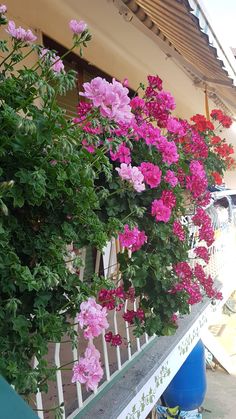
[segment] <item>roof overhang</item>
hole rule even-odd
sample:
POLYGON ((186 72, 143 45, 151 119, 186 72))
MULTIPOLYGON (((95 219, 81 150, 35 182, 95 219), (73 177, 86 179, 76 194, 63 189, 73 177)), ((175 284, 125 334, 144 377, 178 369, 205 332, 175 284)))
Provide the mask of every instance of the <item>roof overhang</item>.
POLYGON ((173 58, 178 61, 185 70, 198 86, 204 88, 207 86, 211 99, 216 98, 221 106, 231 114, 236 115, 236 87, 233 79, 236 79, 236 65, 232 65, 232 61, 227 61, 227 57, 222 48, 219 54, 219 49, 213 45, 212 36, 213 32, 209 30, 208 21, 204 29, 202 25, 203 12, 200 8, 198 0, 122 0, 122 2, 139 20, 150 31, 165 42, 166 53, 173 58), (193 9, 195 3, 197 9, 193 9), (219 59, 220 55, 224 59, 219 59))

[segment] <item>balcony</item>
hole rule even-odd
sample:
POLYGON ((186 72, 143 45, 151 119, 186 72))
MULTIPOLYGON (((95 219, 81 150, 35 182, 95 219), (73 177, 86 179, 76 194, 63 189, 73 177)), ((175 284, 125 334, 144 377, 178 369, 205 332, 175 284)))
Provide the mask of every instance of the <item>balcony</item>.
MULTIPOLYGON (((95 344, 102 354, 102 364, 104 371, 103 380, 95 393, 87 393, 80 383, 71 384, 72 370, 72 358, 75 362, 84 351, 87 343, 79 333, 78 346, 74 348, 66 335, 60 343, 49 344, 48 358, 53 366, 60 367, 57 372, 56 383, 50 382, 48 394, 38 393, 35 402, 38 415, 41 419, 48 419, 53 417, 50 409, 54 406, 61 405, 61 412, 62 418, 90 418, 94 417, 128 419, 145 418, 157 401, 187 357, 200 337, 212 314, 222 306, 235 288, 232 276, 234 269, 234 256, 236 252, 236 231, 231 207, 221 211, 218 205, 218 216, 214 206, 225 193, 220 192, 214 194, 215 201, 208 209, 209 214, 211 215, 215 231, 215 241, 210 250, 211 256, 207 271, 215 280, 218 287, 222 292, 223 300, 213 303, 206 301, 193 307, 190 314, 179 319, 179 327, 175 336, 159 337, 150 337, 146 335, 136 339, 132 334, 132 330, 122 318, 122 312, 109 313, 109 322, 113 332, 125 337, 122 347, 113 347, 105 341, 104 336, 96 339, 95 344)), ((107 246, 102 256, 98 251, 96 256, 95 271, 99 269, 102 261, 105 276, 117 281, 116 265, 117 244, 114 238, 107 246)), ((182 220, 188 223, 193 250, 198 240, 196 228, 191 225, 191 216, 182 220)), ((131 303, 126 303, 125 309, 135 309, 138 301, 134 301, 132 308, 131 303)), ((82 258, 86 261, 86 250, 83 249, 82 258)), ((84 268, 80 272, 81 280, 84 275, 84 268)), ((78 327, 75 323, 74 328, 78 332, 78 327)), ((191 262, 195 263, 196 259, 192 260, 189 254, 191 262)), ((38 363, 35 359, 35 368, 38 363)))

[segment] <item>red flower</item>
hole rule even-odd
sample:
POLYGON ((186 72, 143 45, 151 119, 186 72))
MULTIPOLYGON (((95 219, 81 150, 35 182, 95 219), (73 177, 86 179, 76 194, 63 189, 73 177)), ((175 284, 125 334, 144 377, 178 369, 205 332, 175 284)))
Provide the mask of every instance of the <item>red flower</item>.
POLYGON ((211 142, 213 145, 218 144, 222 141, 220 137, 219 136, 215 136, 211 138, 211 142))
POLYGON ((122 336, 121 338, 120 334, 115 334, 117 335, 113 335, 111 341, 111 345, 114 346, 120 346, 122 343, 122 336))
POLYGON ((105 336, 105 341, 109 343, 111 342, 113 335, 111 331, 110 331, 106 333, 105 336))
POLYGON ((214 179, 215 183, 215 184, 220 185, 222 184, 222 179, 221 175, 217 172, 212 172, 211 174, 214 179))
POLYGON ((197 114, 190 119, 194 122, 195 122, 195 127, 197 130, 202 132, 208 130, 214 130, 214 126, 211 122, 206 119, 204 115, 197 114))

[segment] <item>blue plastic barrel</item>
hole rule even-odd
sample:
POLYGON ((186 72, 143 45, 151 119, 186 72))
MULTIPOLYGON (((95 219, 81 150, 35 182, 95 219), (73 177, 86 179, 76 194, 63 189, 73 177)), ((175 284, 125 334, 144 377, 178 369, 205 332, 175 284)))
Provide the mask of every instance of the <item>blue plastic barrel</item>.
POLYGON ((163 394, 163 398, 166 406, 171 407, 179 406, 181 410, 185 410, 187 411, 196 409, 201 406, 204 400, 206 392, 206 377, 205 354, 204 346, 201 340, 199 341, 190 354, 167 388, 163 394))

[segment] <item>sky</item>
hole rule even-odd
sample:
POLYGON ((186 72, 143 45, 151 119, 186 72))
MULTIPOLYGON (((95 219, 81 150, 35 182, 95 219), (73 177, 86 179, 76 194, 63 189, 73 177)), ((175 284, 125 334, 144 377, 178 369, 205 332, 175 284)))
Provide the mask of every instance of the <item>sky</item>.
POLYGON ((236 47, 236 0, 204 0, 203 2, 207 10, 210 18, 211 16, 212 25, 217 35, 220 35, 220 37, 228 47, 236 47))

